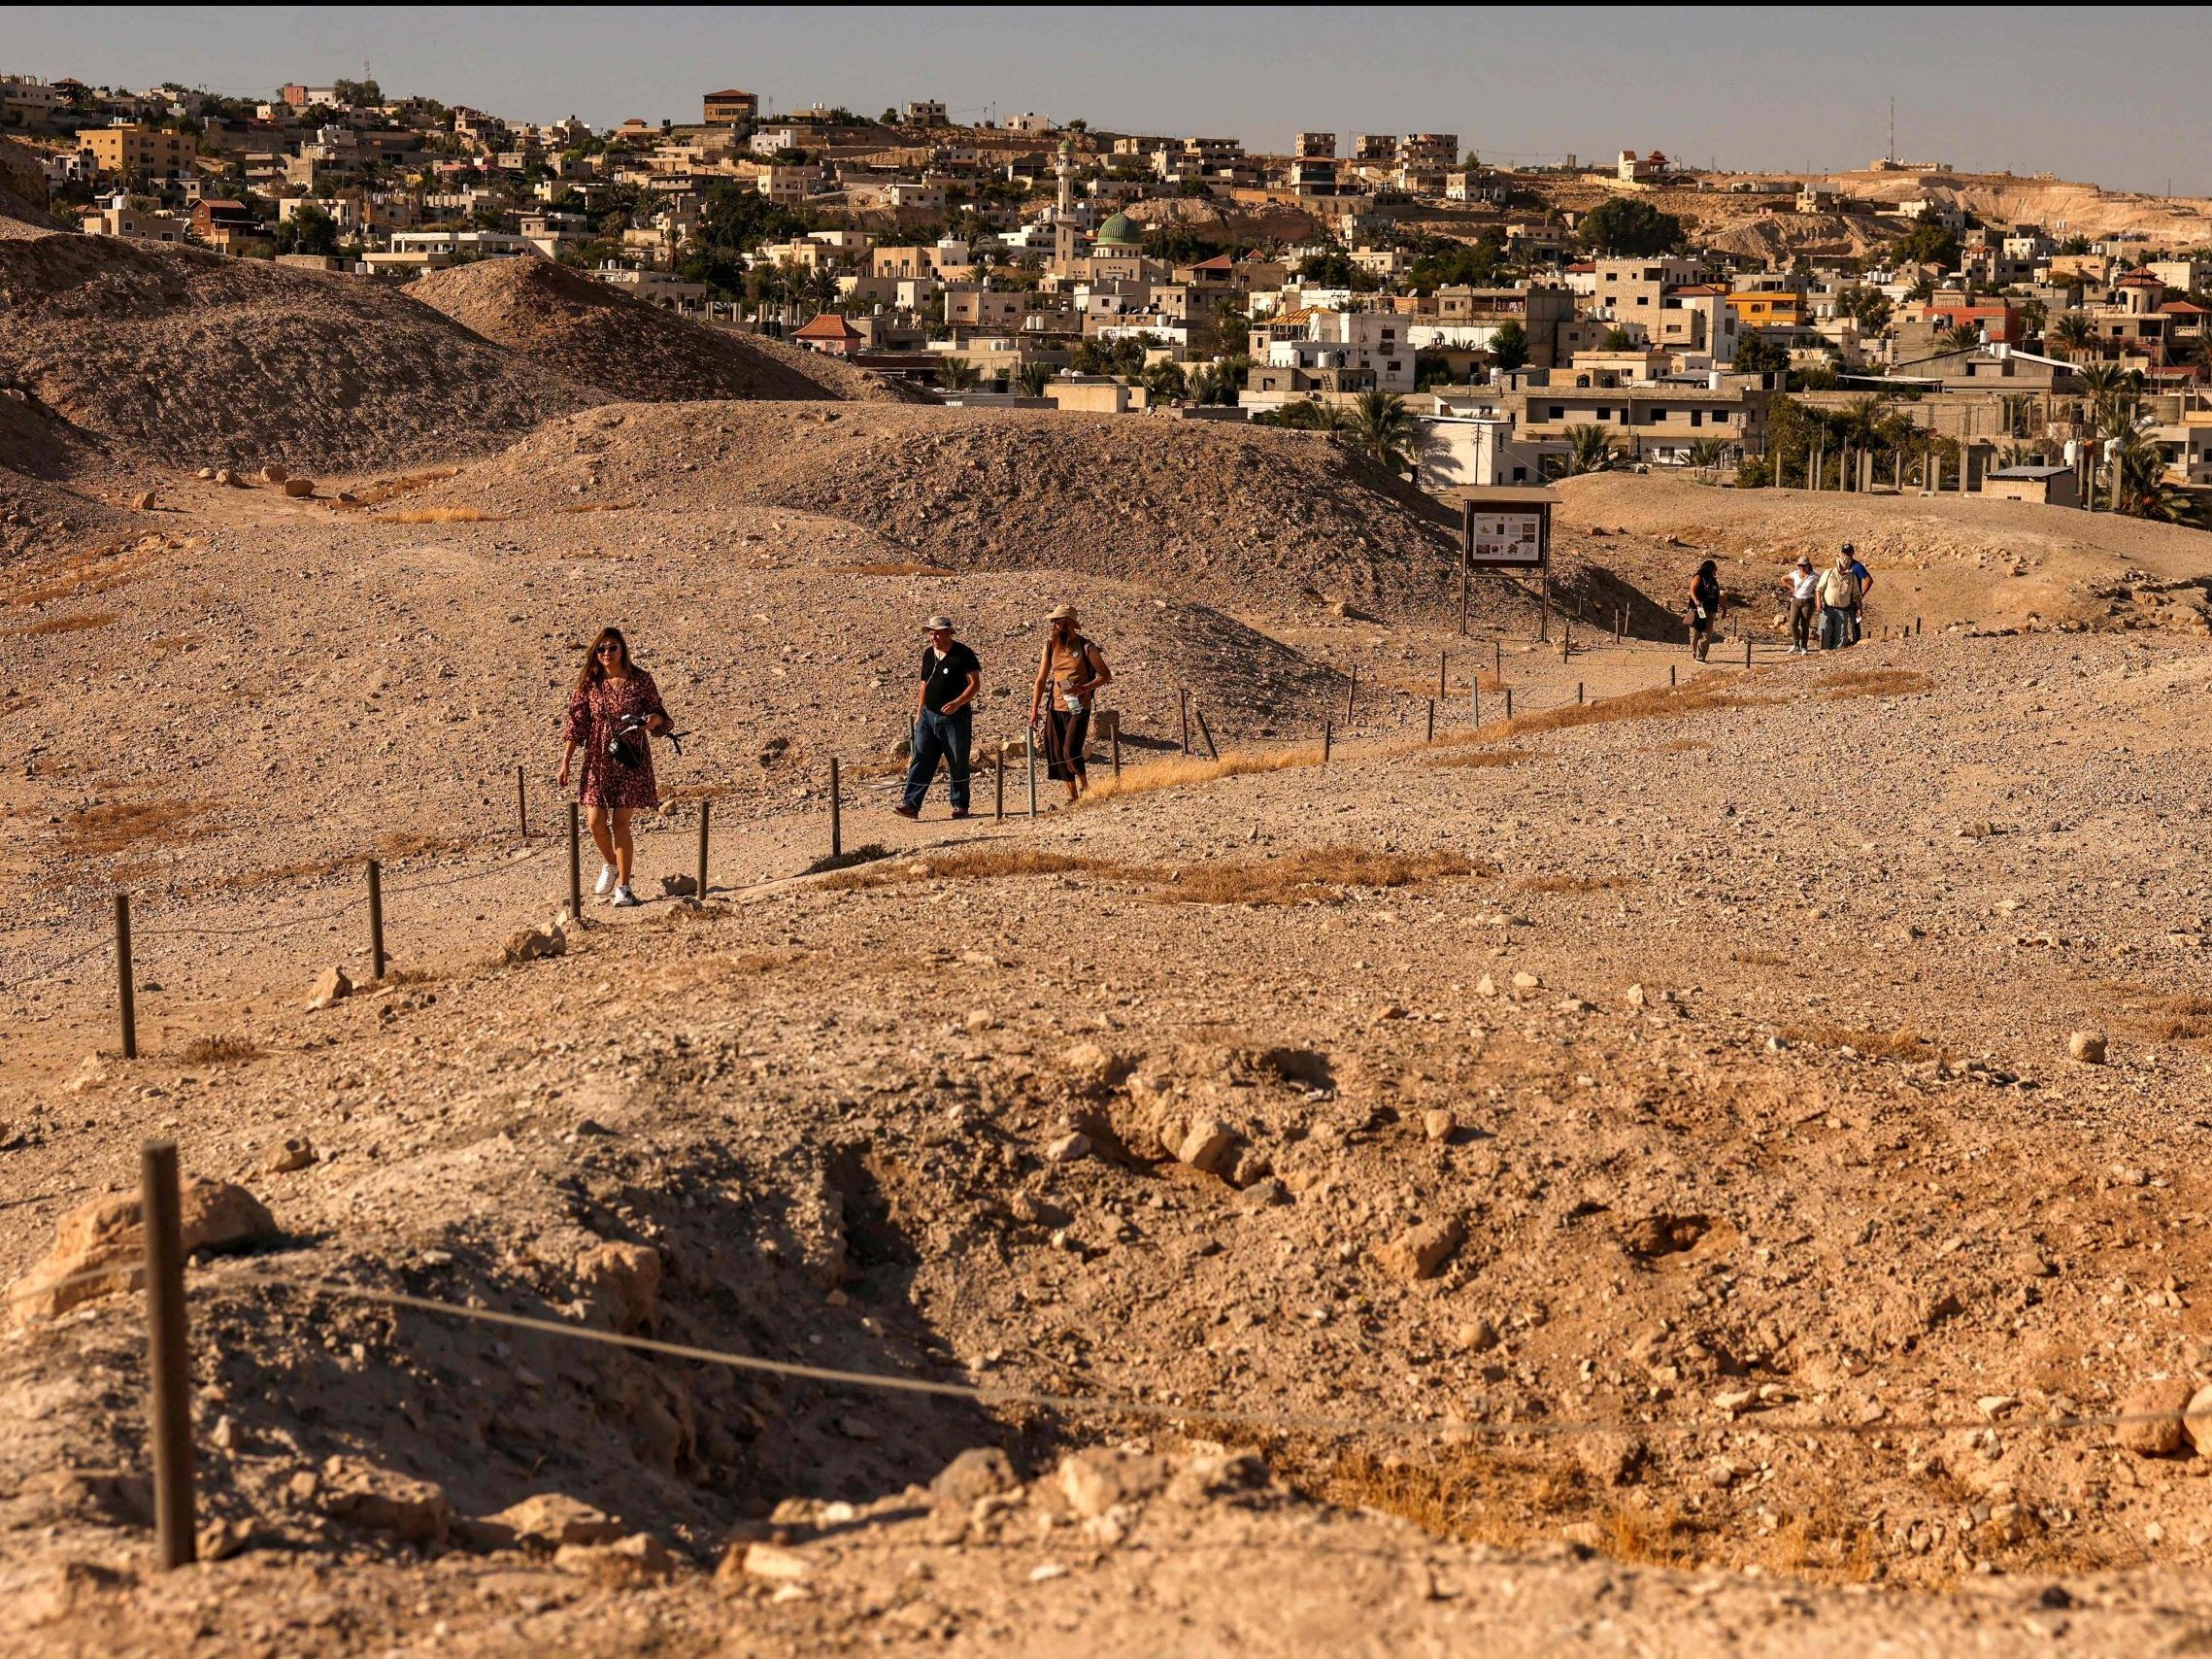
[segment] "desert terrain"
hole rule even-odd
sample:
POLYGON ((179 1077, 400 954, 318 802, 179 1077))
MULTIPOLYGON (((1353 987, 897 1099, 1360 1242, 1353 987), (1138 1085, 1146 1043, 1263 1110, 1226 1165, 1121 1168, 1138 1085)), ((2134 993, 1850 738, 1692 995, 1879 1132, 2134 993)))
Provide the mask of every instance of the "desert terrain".
POLYGON ((1 241, 0 868, 18 899, 0 931, 0 1601, 30 1652, 1734 1652, 2184 1651, 2212 1639, 2211 1431, 2178 1415, 2212 1375, 2205 1231, 2212 905, 2197 839, 2207 753, 2206 538, 2171 527, 1947 498, 1740 493, 1630 475, 1570 481, 1558 516, 1558 616, 1500 577, 1479 580, 1462 637, 1449 518, 1309 433, 910 406, 832 375, 790 396, 785 360, 475 281, 392 293, 148 249, 91 256, 35 236, 1 241), (889 813, 923 616, 949 609, 986 662, 981 740, 1018 736, 1045 608, 1069 599, 1115 666, 1123 768, 1073 809, 982 769, 975 820, 889 813), (639 844, 644 907, 566 917, 557 722, 584 640, 622 625, 686 734, 639 844), (115 1206, 149 1137, 176 1139, 207 1242, 189 1271, 201 1564, 154 1570, 133 1222, 115 1206), (1772 614, 1787 562, 1852 538, 1878 574, 1864 646, 1788 659, 1772 614), (1743 632, 1693 664, 1672 618, 1696 559, 1719 558, 1743 632), (132 894, 140 1059, 118 1056, 108 914, 132 894), (370 968, 360 862, 383 859, 388 973, 370 968), (707 894, 660 897, 696 860, 700 801, 714 803, 707 894), (849 857, 829 865, 829 761, 849 857), (659 352, 665 399, 627 374, 659 352))

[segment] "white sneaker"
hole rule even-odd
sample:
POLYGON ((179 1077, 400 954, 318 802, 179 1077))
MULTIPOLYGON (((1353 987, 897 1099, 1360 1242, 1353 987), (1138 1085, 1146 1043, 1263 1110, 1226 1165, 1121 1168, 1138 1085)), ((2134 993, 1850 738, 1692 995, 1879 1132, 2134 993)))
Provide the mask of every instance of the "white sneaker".
POLYGON ((627 885, 620 885, 616 887, 610 902, 613 907, 636 907, 641 902, 627 885))
POLYGON ((593 889, 594 895, 603 897, 610 893, 617 884, 617 869, 613 863, 603 863, 593 889))

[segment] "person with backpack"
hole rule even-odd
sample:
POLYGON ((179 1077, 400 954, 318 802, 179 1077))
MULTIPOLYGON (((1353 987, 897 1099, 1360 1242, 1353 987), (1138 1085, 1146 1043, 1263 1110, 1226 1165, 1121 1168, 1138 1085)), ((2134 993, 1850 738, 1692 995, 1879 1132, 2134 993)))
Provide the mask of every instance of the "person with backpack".
POLYGON ((1872 575, 1857 556, 1853 544, 1845 543, 1841 551, 1850 559, 1855 576, 1858 582, 1860 598, 1852 612, 1851 643, 1858 643, 1863 638, 1863 618, 1864 600, 1874 584, 1872 575))
POLYGON ((579 798, 587 810, 589 833, 604 862, 593 891, 619 908, 638 905, 631 886, 634 852, 630 819, 636 810, 659 807, 649 737, 672 732, 673 725, 652 676, 632 663, 622 632, 609 626, 591 642, 570 698, 564 726, 566 747, 556 781, 566 791, 580 748, 584 757, 579 798))
POLYGON ((1717 572, 1716 560, 1708 559, 1701 562, 1692 583, 1685 618, 1691 628, 1693 657, 1699 662, 1706 661, 1720 621, 1725 612, 1725 596, 1717 572))
POLYGON ((1824 651, 1840 649, 1853 643, 1852 617, 1860 600, 1860 589, 1852 555, 1847 547, 1820 579, 1818 595, 1822 608, 1821 643, 1824 651))
POLYGON ((1064 783, 1071 805, 1088 786, 1084 751, 1095 691, 1111 682, 1113 676, 1099 650, 1081 632, 1075 608, 1062 603, 1048 614, 1049 632, 1032 691, 1030 717, 1032 729, 1042 727, 1051 778, 1064 783))
POLYGON ((955 625, 949 616, 931 616, 925 626, 928 642, 922 653, 913 730, 912 752, 903 799, 894 810, 901 817, 917 819, 941 759, 946 762, 952 819, 964 820, 970 816, 970 764, 974 701, 980 691, 981 661, 970 648, 955 639, 955 625))
POLYGON ((1808 556, 1800 556, 1792 571, 1785 577, 1783 585, 1789 597, 1789 614, 1792 641, 1788 655, 1803 655, 1808 653, 1820 577, 1808 556))

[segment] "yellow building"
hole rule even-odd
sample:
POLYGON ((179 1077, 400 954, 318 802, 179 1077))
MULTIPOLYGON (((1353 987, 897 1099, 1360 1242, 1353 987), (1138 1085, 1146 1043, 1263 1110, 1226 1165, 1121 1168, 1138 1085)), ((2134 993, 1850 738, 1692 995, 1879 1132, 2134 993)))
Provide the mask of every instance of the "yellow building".
POLYGON ((92 156, 99 175, 122 177, 140 175, 172 176, 190 169, 196 157, 196 139, 190 135, 132 125, 89 129, 80 134, 81 148, 92 156))
POLYGON ((1798 327, 1803 322, 1804 298, 1793 291, 1775 290, 1771 291, 1731 291, 1726 296, 1726 304, 1743 327, 1798 327))

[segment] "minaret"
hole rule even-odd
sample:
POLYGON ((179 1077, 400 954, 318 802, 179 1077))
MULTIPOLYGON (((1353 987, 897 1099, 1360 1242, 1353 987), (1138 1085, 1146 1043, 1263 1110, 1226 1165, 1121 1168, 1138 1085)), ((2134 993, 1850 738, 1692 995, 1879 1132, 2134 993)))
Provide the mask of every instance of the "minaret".
POLYGON ((1074 155, 1072 140, 1064 137, 1058 149, 1056 169, 1057 183, 1056 199, 1057 217, 1064 221, 1072 219, 1074 207, 1074 187, 1073 181, 1074 155))

